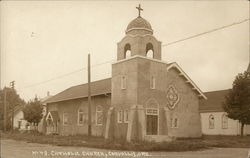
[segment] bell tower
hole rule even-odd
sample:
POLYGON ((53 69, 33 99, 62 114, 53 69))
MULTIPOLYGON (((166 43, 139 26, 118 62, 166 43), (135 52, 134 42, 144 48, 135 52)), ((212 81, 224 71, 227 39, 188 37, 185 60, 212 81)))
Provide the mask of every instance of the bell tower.
POLYGON ((161 42, 156 39, 153 35, 153 29, 148 21, 141 17, 141 13, 142 9, 139 4, 137 8, 139 12, 138 17, 131 21, 127 27, 125 37, 117 44, 117 61, 112 64, 111 95, 111 107, 108 112, 106 129, 105 134, 105 138, 110 138, 121 139, 129 141, 138 140, 154 141, 158 142, 165 141, 170 141, 174 138, 179 137, 201 137, 201 128, 199 108, 199 100, 202 98, 207 99, 200 90, 178 65, 177 63, 168 63, 161 60, 161 42))
POLYGON ((153 30, 149 22, 143 18, 141 16, 141 11, 143 10, 140 6, 135 8, 137 8, 139 13, 137 18, 136 18, 129 23, 125 32, 126 36, 117 44, 118 51, 117 49, 117 60, 127 59, 131 56, 135 56, 137 55, 151 58, 161 60, 161 42, 156 39, 153 35, 153 30))
MULTIPOLYGON (((158 85, 156 84, 158 77, 167 66, 161 62, 161 42, 156 39, 153 35, 153 29, 148 21, 141 17, 141 13, 142 9, 139 4, 137 8, 139 12, 138 16, 128 24, 125 32, 125 36, 117 45, 117 61, 112 64, 112 86, 111 91, 112 95, 111 99, 112 115, 113 124, 111 123, 109 131, 115 133, 112 135, 116 138, 125 139, 129 141, 135 139, 143 140, 146 135, 145 109, 148 108, 158 111, 158 104, 154 96, 159 96, 157 92, 158 85)), ((158 116, 152 116, 153 120, 147 124, 154 125, 154 128, 148 132, 152 134, 157 134, 159 129, 157 125, 158 116)))

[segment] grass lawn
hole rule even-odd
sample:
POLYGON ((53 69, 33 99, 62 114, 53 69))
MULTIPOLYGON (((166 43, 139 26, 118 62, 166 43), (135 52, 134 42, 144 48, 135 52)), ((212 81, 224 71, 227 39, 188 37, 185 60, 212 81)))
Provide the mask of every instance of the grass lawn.
POLYGON ((199 139, 178 139, 174 141, 170 142, 154 143, 156 142, 133 142, 129 143, 121 140, 106 140, 101 137, 88 137, 83 135, 71 136, 46 135, 44 135, 37 133, 2 133, 1 135, 2 139, 6 138, 10 139, 26 141, 32 143, 49 144, 61 146, 79 146, 99 148, 106 149, 120 150, 139 151, 192 151, 206 149, 212 147, 249 148, 250 148, 250 136, 241 137, 235 136, 204 136, 199 139))
POLYGON ((207 146, 211 147, 215 147, 230 148, 250 148, 250 136, 242 136, 244 137, 236 136, 203 136, 202 140, 207 146))

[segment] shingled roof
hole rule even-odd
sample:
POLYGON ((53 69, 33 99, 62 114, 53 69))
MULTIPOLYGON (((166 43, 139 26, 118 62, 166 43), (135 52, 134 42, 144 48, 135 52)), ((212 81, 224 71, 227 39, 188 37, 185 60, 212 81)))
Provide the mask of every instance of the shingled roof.
MULTIPOLYGON (((63 101, 67 100, 83 98, 88 97, 88 84, 81 84, 83 85, 79 85, 71 87, 61 92, 50 98, 45 102, 47 103, 51 103, 63 101)), ((106 78, 108 79, 98 80, 100 81, 91 82, 91 96, 94 96, 104 94, 111 93, 111 78, 106 78)))
POLYGON ((207 100, 200 100, 200 104, 199 108, 200 112, 222 112, 224 111, 222 106, 225 99, 225 97, 228 93, 230 89, 225 89, 227 90, 223 90, 207 92, 203 93, 207 96, 207 100))

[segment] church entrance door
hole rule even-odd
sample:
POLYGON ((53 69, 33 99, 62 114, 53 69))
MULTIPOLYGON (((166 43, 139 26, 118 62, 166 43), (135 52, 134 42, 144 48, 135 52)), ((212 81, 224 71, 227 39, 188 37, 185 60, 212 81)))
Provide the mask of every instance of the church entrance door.
POLYGON ((158 131, 158 109, 147 109, 146 116, 146 131, 147 135, 157 135, 158 131))

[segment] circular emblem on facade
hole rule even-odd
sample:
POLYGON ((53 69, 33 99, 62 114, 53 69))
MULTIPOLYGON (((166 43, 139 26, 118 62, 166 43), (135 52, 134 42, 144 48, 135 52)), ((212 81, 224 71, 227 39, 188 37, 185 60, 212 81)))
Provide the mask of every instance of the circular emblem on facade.
POLYGON ((167 105, 169 108, 170 109, 174 109, 179 100, 179 96, 177 90, 176 91, 175 87, 171 86, 168 88, 167 94, 166 98, 167 96, 167 105))

